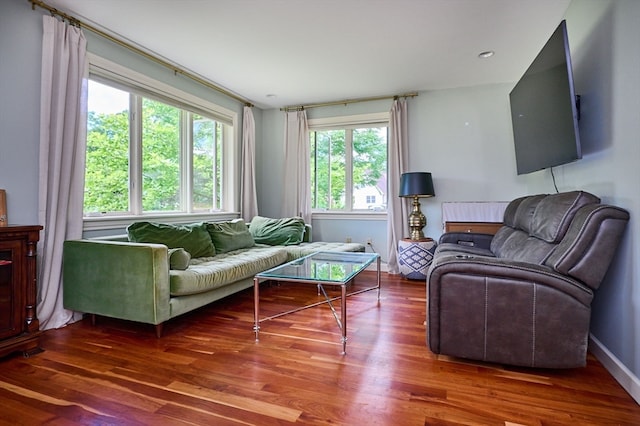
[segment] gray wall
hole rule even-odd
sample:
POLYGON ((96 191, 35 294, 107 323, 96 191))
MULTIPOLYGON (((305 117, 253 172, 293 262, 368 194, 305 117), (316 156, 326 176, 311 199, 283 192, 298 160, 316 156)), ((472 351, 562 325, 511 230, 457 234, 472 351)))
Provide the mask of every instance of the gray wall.
POLYGON ((2 1, 0 5, 0 187, 7 191, 8 218, 10 223, 19 224, 35 224, 38 220, 38 177, 40 82, 42 31, 41 14, 33 12, 27 1, 2 1))
MULTIPOLYGON (((36 223, 38 219, 38 175, 40 80, 42 37, 42 9, 32 10, 29 2, 25 0, 0 1, 0 188, 6 189, 9 221, 13 223, 36 223)), ((202 86, 179 74, 175 75, 172 71, 97 36, 89 31, 85 31, 88 51, 212 102, 238 113, 238 135, 242 128, 242 103, 202 86)), ((262 125, 262 112, 256 109, 256 126, 262 125)), ((240 175, 238 166, 237 179, 240 175)))
POLYGON ((563 189, 583 188, 598 195, 605 201, 628 209, 632 214, 625 238, 612 266, 593 303, 592 334, 635 375, 635 398, 640 401, 640 301, 640 174, 640 81, 637 74, 640 69, 640 2, 633 0, 574 0, 566 14, 577 92, 581 95, 582 113, 580 128, 584 152, 584 159, 563 169, 559 177, 563 189))
MULTIPOLYGON (((504 201, 529 193, 526 178, 516 178, 508 94, 514 83, 446 90, 421 92, 418 97, 408 98, 409 120, 409 158, 408 171, 429 171, 433 175, 436 197, 421 200, 421 209, 428 219, 424 234, 436 239, 442 234, 441 202, 446 201, 504 201)), ((284 126, 284 113, 277 110, 264 111, 265 123, 262 145, 258 148, 259 157, 265 159, 258 164, 260 213, 269 216, 280 216, 284 161, 282 146, 284 126)), ((342 241, 349 236, 356 242, 365 242, 371 237, 384 262, 387 260, 386 218, 363 219, 361 215, 351 218, 313 219, 314 239, 342 241)), ((392 100, 325 108, 307 109, 308 119, 339 115, 349 115, 390 111, 392 100)), ((553 187, 549 186, 542 192, 553 192, 553 187)))
MULTIPOLYGON (((640 65, 640 25, 640 2, 633 0, 574 0, 566 14, 578 94, 582 95, 582 117, 580 128, 585 155, 581 161, 554 169, 559 190, 585 189, 612 203, 629 209, 633 218, 613 265, 594 301, 592 332, 619 365, 607 366, 627 370, 629 382, 626 387, 640 395, 640 281, 638 270, 640 263, 640 225, 636 218, 640 213, 640 196, 637 188, 640 181, 640 81, 636 75, 640 65)), ((516 177, 509 111, 508 94, 514 82, 502 84, 424 92, 409 100, 410 122, 410 170, 433 172, 437 197, 421 201, 429 222, 425 233, 437 239, 441 232, 441 202, 451 200, 508 200, 523 194, 555 192, 549 171, 516 177)), ((39 93, 41 44, 41 11, 34 12, 27 1, 1 1, 0 7, 0 187, 7 190, 10 222, 37 223, 39 93)), ((278 217, 284 188, 282 164, 283 116, 279 110, 256 111, 257 137, 257 179, 260 214, 278 217)), ((124 61, 141 71, 241 113, 241 105, 184 81, 176 81, 174 75, 88 35, 90 50, 116 61, 124 61)), ((378 251, 386 248, 386 222, 382 220, 324 220, 314 222, 315 238, 343 240, 347 235, 362 243, 371 236, 378 251)), ((390 101, 313 110, 308 114, 312 117, 389 111, 390 101)))
MULTIPOLYGON (((622 372, 623 377, 615 376, 640 400, 640 278, 638 272, 640 261, 640 222, 635 219, 640 213, 640 197, 638 189, 640 182, 640 79, 636 76, 640 66, 640 2, 633 0, 573 0, 566 15, 577 91, 582 97, 582 118, 579 124, 585 157, 578 162, 554 168, 559 191, 582 189, 598 195, 605 202, 624 207, 631 212, 632 219, 613 265, 596 295, 593 307, 592 334, 611 354, 612 362, 606 367, 622 372)), ((555 192, 550 171, 541 171, 517 177, 508 96, 515 82, 500 84, 435 91, 420 92, 418 97, 409 100, 409 169, 413 171, 429 171, 433 173, 436 197, 422 200, 422 209, 428 219, 425 235, 437 238, 442 233, 441 206, 442 201, 503 201, 527 194, 555 192)), ((257 168, 260 210, 263 215, 279 215, 283 188, 282 168, 283 113, 276 110, 264 111, 263 142, 258 149, 263 160, 257 168)), ((363 220, 359 219, 313 220, 315 238, 342 240, 348 236, 362 243, 372 234, 378 251, 386 247, 386 220, 363 220)), ((365 107, 361 104, 337 107, 327 110, 309 109, 309 117, 389 111, 390 101, 365 107)))

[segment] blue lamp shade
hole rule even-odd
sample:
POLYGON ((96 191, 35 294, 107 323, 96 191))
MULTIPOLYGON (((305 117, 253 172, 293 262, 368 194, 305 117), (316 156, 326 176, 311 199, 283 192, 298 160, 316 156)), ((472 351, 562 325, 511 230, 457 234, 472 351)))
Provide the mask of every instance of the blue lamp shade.
POLYGON ((399 196, 402 197, 415 197, 422 198, 435 196, 435 193, 433 185, 432 177, 430 172, 411 172, 407 173, 402 173, 401 178, 399 196))

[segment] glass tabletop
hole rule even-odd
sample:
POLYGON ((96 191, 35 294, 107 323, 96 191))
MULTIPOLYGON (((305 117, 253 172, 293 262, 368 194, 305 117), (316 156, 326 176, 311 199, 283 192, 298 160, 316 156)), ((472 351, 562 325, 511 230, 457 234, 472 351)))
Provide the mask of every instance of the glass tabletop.
POLYGON ((338 283, 343 284, 348 282, 360 271, 368 266, 380 256, 375 253, 347 252, 317 252, 279 266, 255 275, 259 278, 285 279, 305 281, 311 281, 321 283, 338 283))

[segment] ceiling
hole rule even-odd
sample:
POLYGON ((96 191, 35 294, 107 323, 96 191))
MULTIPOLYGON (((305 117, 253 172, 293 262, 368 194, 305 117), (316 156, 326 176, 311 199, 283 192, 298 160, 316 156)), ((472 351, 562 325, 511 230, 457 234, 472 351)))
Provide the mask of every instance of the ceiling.
POLYGON ((173 0, 43 0, 47 4, 168 60, 232 92, 262 108, 278 108, 286 106, 400 94, 411 92, 517 81, 562 19, 571 0, 173 0), (489 50, 496 52, 491 58, 480 59, 477 54, 489 50))

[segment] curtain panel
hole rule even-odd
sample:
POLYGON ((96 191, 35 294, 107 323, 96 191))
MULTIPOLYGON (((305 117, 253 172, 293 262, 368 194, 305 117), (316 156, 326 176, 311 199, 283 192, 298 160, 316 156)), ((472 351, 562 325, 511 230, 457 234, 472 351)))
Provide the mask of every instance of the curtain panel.
POLYGON ((258 209, 256 189, 255 170, 255 123, 252 108, 245 105, 243 112, 243 128, 242 139, 243 143, 242 158, 241 204, 241 216, 248 224, 253 218, 258 215, 258 209))
POLYGON ((43 33, 41 91, 39 164, 39 203, 38 212, 39 222, 44 228, 38 247, 38 273, 39 297, 37 309, 41 329, 58 328, 80 318, 71 311, 64 309, 62 294, 62 259, 63 241, 82 237, 83 217, 83 199, 85 164, 88 66, 86 54, 86 41, 82 30, 66 24, 50 16, 43 16, 43 33))
POLYGON ((409 213, 406 202, 399 197, 400 175, 405 172, 408 161, 408 111, 406 99, 395 99, 390 111, 388 161, 388 187, 389 193, 387 207, 387 234, 388 272, 392 274, 398 274, 399 270, 397 254, 398 244, 405 231, 404 223, 409 213))
POLYGON ((311 223, 311 195, 309 131, 306 111, 285 112, 285 136, 284 143, 285 165, 283 188, 287 188, 283 196, 283 208, 282 217, 297 216, 302 217, 306 223, 311 223))

